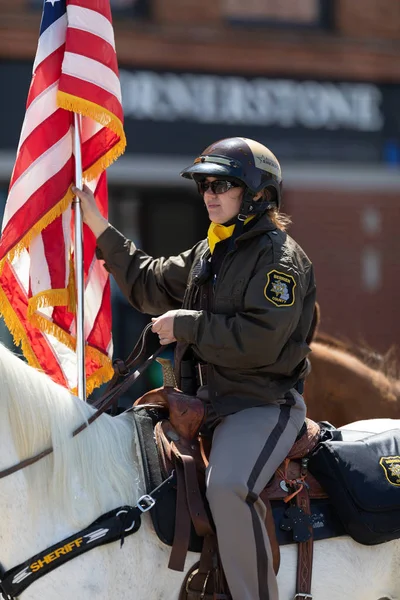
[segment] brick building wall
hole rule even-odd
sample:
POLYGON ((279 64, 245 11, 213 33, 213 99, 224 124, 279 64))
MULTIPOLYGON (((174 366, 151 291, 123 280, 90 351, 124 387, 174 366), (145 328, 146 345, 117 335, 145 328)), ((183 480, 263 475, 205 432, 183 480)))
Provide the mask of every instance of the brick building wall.
POLYGON ((381 194, 362 191, 328 190, 321 185, 321 189, 289 189, 284 196, 284 209, 292 218, 293 222, 289 232, 302 246, 313 261, 316 275, 319 302, 321 306, 321 328, 333 335, 362 343, 366 343, 378 351, 386 352, 390 346, 400 340, 400 321, 397 316, 400 296, 399 272, 400 238, 398 232, 400 211, 398 194, 390 193, 381 194))
MULTIPOLYGON (((241 72, 271 74, 307 75, 348 79, 380 81, 400 81, 400 62, 398 58, 400 50, 400 0, 364 0, 358 3, 351 0, 332 0, 332 29, 327 31, 272 26, 256 27, 231 25, 227 21, 226 0, 167 0, 153 0, 150 4, 151 17, 136 20, 114 16, 117 49, 120 63, 143 67, 209 70, 225 72, 241 72)), ((28 0, 0 1, 0 58, 32 59, 36 50, 40 13, 29 7, 28 0)))

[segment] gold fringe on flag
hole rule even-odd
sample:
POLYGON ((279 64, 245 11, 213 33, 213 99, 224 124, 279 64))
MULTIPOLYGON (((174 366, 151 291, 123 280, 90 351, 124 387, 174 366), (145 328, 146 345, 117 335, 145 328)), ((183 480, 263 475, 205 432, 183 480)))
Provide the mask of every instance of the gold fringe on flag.
MULTIPOLYGON (((0 286, 0 307, 3 319, 13 338, 15 345, 20 346, 28 364, 41 371, 43 370, 36 356, 31 347, 27 334, 18 317, 15 313, 4 292, 0 286)), ((99 369, 88 377, 86 383, 87 394, 90 395, 95 388, 110 380, 114 374, 114 371, 109 357, 93 346, 86 346, 85 350, 86 358, 90 358, 94 362, 100 365, 99 369)), ((63 330, 50 321, 42 314, 36 313, 32 314, 31 322, 42 331, 52 335, 74 352, 76 348, 76 339, 67 332, 63 330)), ((45 298, 35 298, 37 304, 36 308, 50 305, 44 302, 45 298)), ((77 388, 73 388, 70 393, 77 395, 77 388)), ((33 309, 33 305, 28 308, 30 313, 33 309)), ((65 290, 53 290, 57 292, 65 292, 65 290)), ((53 305, 65 305, 60 302, 53 305)))
POLYGON ((2 288, 0 286, 0 308, 3 319, 13 338, 14 344, 17 346, 21 346, 22 351, 29 364, 39 370, 43 370, 35 355, 32 349, 27 336, 26 332, 8 299, 2 288))
POLYGON ((103 156, 97 160, 94 164, 83 173, 83 178, 88 181, 94 179, 110 166, 125 151, 126 145, 126 138, 122 123, 113 113, 92 102, 58 90, 57 99, 57 105, 61 108, 71 111, 90 118, 111 130, 120 138, 119 142, 103 156))

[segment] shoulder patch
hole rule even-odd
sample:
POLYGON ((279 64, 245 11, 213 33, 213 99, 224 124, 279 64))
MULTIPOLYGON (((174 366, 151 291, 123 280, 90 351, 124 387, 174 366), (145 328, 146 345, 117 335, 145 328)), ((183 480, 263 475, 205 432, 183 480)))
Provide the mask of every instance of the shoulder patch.
POLYGON ((264 289, 264 296, 277 307, 288 306, 292 306, 295 301, 295 292, 296 282, 293 276, 278 271, 274 269, 267 274, 267 282, 264 289))

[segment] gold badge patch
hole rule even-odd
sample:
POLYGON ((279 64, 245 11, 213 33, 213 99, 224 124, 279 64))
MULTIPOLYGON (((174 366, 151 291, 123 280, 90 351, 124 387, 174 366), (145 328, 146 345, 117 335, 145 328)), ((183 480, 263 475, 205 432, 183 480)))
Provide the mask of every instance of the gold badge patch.
POLYGON ((379 463, 382 467, 385 473, 385 477, 391 484, 396 486, 400 486, 400 456, 388 456, 381 458, 379 463))
POLYGON ((294 304, 295 300, 295 292, 296 282, 293 276, 278 271, 274 269, 267 274, 267 283, 264 289, 264 296, 277 307, 290 306, 294 304))

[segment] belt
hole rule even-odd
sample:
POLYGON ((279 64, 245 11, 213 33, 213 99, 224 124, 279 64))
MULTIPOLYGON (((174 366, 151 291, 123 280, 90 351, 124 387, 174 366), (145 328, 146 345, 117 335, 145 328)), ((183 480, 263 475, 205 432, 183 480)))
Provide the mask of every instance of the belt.
POLYGON ((195 371, 196 379, 198 387, 204 386, 207 385, 207 375, 208 371, 207 367, 208 367, 207 363, 196 363, 195 366, 195 371))
MULTIPOLYGON (((199 363, 195 363, 195 370, 196 382, 198 387, 207 385, 208 381, 207 375, 208 375, 208 367, 207 363, 203 363, 197 362, 199 363)), ((304 391, 304 379, 299 379, 293 387, 298 393, 302 395, 304 391)))

